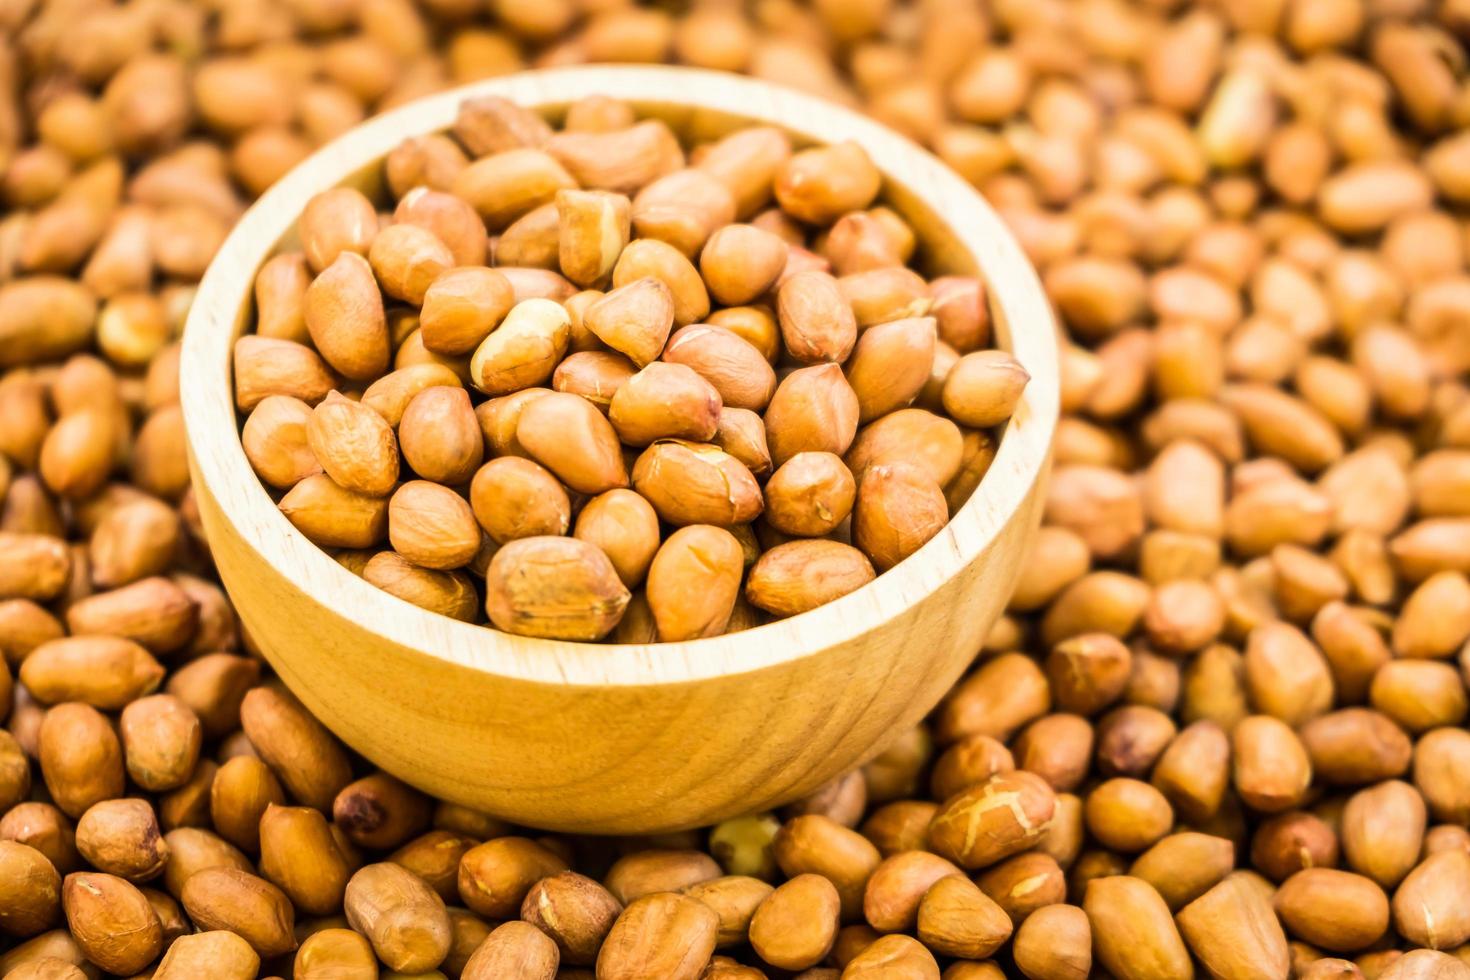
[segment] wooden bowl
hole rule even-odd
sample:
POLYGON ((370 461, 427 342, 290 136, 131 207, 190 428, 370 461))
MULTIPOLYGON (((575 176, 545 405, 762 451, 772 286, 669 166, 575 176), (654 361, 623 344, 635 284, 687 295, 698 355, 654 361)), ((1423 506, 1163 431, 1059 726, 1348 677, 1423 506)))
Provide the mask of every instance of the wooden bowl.
POLYGON ((663 67, 579 67, 522 73, 435 95, 369 120, 302 163, 260 198, 229 235, 202 282, 187 324, 181 378, 194 488, 216 565, 248 631, 282 679, 328 727, 375 764, 429 793, 523 824, 565 831, 632 834, 690 827, 798 799, 874 755, 931 709, 968 666, 1006 602, 1041 515, 1044 477, 1058 411, 1058 375, 1053 318, 1035 273, 997 216, 971 187, 919 147, 850 110, 770 84, 720 73, 663 67), (446 130, 466 97, 499 95, 550 113, 592 92, 624 99, 684 132, 712 136, 754 122, 782 127, 800 144, 857 140, 884 174, 887 200, 915 226, 929 272, 980 273, 989 287, 995 336, 1029 370, 1031 380, 979 490, 935 539, 870 585, 807 614, 728 636, 681 643, 611 646, 522 638, 429 613, 362 582, 292 528, 254 474, 241 448, 231 386, 231 348, 251 318, 254 273, 294 232, 295 220, 312 194, 345 183, 378 193, 383 157, 405 138, 446 130))

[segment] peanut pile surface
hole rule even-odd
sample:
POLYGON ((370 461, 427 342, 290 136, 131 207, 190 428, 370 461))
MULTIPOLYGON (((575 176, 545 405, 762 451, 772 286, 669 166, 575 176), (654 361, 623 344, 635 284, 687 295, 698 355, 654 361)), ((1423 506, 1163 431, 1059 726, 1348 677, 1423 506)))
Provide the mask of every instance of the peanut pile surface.
POLYGON ((496 97, 467 101, 450 134, 406 141, 383 164, 397 202, 390 222, 380 222, 372 201, 353 188, 328 189, 310 200, 300 217, 300 250, 275 255, 256 277, 257 324, 234 348, 235 392, 246 456, 296 528, 379 588, 431 610, 519 634, 572 640, 677 641, 718 635, 811 609, 863 586, 930 540, 977 487, 996 452, 991 430, 1008 420, 1029 376, 1007 352, 986 349, 990 316, 979 278, 949 275, 927 282, 904 264, 917 247, 915 233, 898 213, 875 204, 882 177, 857 143, 794 151, 784 132, 751 126, 695 148, 695 167, 668 126, 599 95, 573 103, 559 134, 533 112, 496 97))
MULTIPOLYGON (((1470 271, 1470 98, 1465 0, 915 0, 700 0, 638 8, 622 0, 0 0, 0 917, 0 979, 400 977, 555 980, 897 980, 1470 977, 1470 271), (198 278, 246 203, 317 146, 379 110, 454 84, 532 66, 591 61, 674 62, 746 72, 855 106, 930 147, 999 209, 1041 272, 1063 328, 1063 411, 1043 531, 1006 614, 941 707, 879 757, 806 800, 697 831, 627 840, 542 835, 417 793, 353 756, 268 674, 214 577, 189 486, 177 389, 178 334, 198 278)), ((398 154, 395 210, 460 166, 491 150, 431 141, 398 154)), ((309 255, 261 284, 285 295, 320 271, 309 255)), ((347 420, 363 402, 327 392, 318 401, 347 420)), ((548 225, 523 227, 526 255, 548 247, 548 225)), ((320 463, 314 451, 285 457, 281 479, 320 463)), ((722 329, 757 340, 767 321, 754 316, 722 329)), ((586 115, 628 121, 625 106, 588 103, 586 115)), ((813 254, 836 264, 830 234, 813 254)))

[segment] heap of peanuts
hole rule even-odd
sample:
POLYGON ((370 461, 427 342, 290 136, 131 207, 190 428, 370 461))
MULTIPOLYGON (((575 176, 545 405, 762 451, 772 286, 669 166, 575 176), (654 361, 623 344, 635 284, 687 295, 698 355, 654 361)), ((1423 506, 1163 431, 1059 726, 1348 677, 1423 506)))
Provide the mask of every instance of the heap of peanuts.
POLYGON ((773 0, 638 9, 609 0, 216 0, 207 6, 171 0, 2 0, 0 26, 0 488, 0 978, 452 977, 970 980, 1000 978, 1461 978, 1470 975, 1470 654, 1470 277, 1466 267, 1470 145, 1463 0, 1226 0, 1195 6, 1110 0, 773 0), (931 146, 1000 208, 1042 272, 1064 323, 1064 408, 1045 526, 1006 616, 938 711, 881 756, 808 800, 697 831, 629 841, 543 835, 419 795, 352 757, 262 670, 211 572, 186 483, 174 376, 177 332, 195 279, 244 202, 314 144, 376 109, 445 85, 534 63, 665 59, 750 72, 853 103, 931 146))
POLYGON ((299 219, 300 249, 272 257, 256 276, 257 326, 234 345, 234 379, 245 453, 291 523, 371 583, 420 606, 473 623, 484 608, 495 627, 514 633, 571 640, 674 641, 713 636, 806 611, 859 588, 927 543, 974 491, 996 452, 990 430, 1008 420, 1029 376, 1007 352, 980 349, 990 335, 985 292, 975 276, 946 276, 928 283, 907 266, 916 235, 892 209, 874 206, 882 177, 857 143, 798 150, 775 128, 749 127, 696 148, 694 167, 663 120, 636 121, 628 105, 593 95, 571 105, 560 133, 531 111, 494 96, 466 102, 450 134, 406 141, 383 164, 397 206, 387 224, 364 193, 344 186, 314 196, 299 219))

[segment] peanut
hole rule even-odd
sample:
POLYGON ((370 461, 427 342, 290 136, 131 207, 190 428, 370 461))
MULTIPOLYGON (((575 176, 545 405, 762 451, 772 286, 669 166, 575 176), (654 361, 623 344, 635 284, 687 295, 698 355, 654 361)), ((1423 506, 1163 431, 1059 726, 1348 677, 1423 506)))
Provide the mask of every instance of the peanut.
POLYGON ((646 594, 661 640, 672 641, 719 635, 725 631, 739 591, 744 562, 740 545, 730 533, 722 528, 693 523, 679 529, 660 545, 649 566, 646 594))
POLYGON ((325 821, 317 810, 304 807, 285 807, 272 803, 266 807, 259 820, 259 840, 262 874, 289 896, 296 907, 307 913, 322 915, 329 914, 339 908, 348 875, 346 862, 341 856, 325 821))
POLYGON ((839 898, 835 887, 823 876, 810 874, 796 876, 770 893, 756 909, 749 925, 750 944, 764 961, 780 969, 799 970, 815 965, 825 957, 835 939, 838 924, 839 898))
POLYGON ((385 538, 388 530, 389 502, 385 497, 373 497, 353 492, 338 485, 322 472, 301 479, 280 500, 279 507, 288 520, 311 541, 319 546, 370 548, 385 538))
POLYGON ((785 348, 790 355, 802 363, 845 362, 852 352, 857 339, 857 325, 851 306, 843 295, 836 280, 829 274, 816 270, 808 270, 793 275, 783 281, 777 292, 777 315, 785 348))
POLYGON ((466 391, 458 385, 427 387, 413 396, 402 413, 398 427, 398 439, 404 461, 423 479, 447 485, 463 484, 472 476, 482 461, 484 450, 483 436, 466 391))
POLYGON ((463 901, 473 911, 488 918, 508 918, 516 913, 535 884, 542 879, 569 870, 565 862, 556 854, 532 840, 519 837, 505 836, 489 840, 466 852, 460 863, 457 888, 463 901))
POLYGON ((917 930, 921 942, 932 951, 945 955, 971 959, 985 959, 1010 938, 1013 926, 1004 911, 980 889, 961 875, 951 875, 935 882, 924 895, 918 907, 917 930))
POLYGON ((223 929, 236 933, 246 940, 259 955, 272 956, 292 951, 298 945, 293 935, 294 911, 288 898, 273 885, 249 873, 232 868, 218 867, 198 870, 183 884, 181 900, 192 921, 207 929, 223 929))
POLYGON ((820 537, 831 532, 851 514, 856 495, 856 488, 852 475, 840 458, 831 453, 805 452, 791 457, 772 474, 765 488, 766 501, 765 520, 775 529, 785 534, 806 537, 820 537))
POLYGON ((451 570, 467 564, 479 549, 481 539, 480 528, 470 505, 457 494, 442 485, 425 480, 414 480, 400 486, 392 495, 387 508, 387 535, 395 551, 414 564, 434 570, 451 570))
POLYGON ((169 854, 152 807, 145 801, 134 799, 117 799, 99 802, 88 809, 77 822, 76 839, 78 851, 92 866, 136 883, 152 879, 161 873, 169 854))
POLYGON ((181 980, 204 969, 227 980, 244 980, 257 974, 260 961, 258 955, 245 940, 234 933, 222 930, 216 930, 177 937, 168 947, 156 968, 154 976, 163 980, 181 980))
POLYGON ((378 413, 333 391, 314 408, 305 426, 308 446, 323 470, 339 487, 354 493, 375 497, 387 496, 397 482, 399 473, 399 448, 391 427, 378 413))
POLYGON ((865 329, 858 339, 845 370, 848 381, 859 401, 859 424, 864 424, 907 406, 916 399, 929 381, 934 370, 936 337, 934 319, 926 317, 909 317, 884 322, 865 329))
POLYGON ((240 723, 250 743, 276 774, 293 799, 321 810, 328 810, 335 795, 351 778, 350 764, 344 750, 328 731, 289 693, 276 686, 264 685, 251 689, 240 703, 240 723))
POLYGON ((368 261, 356 252, 344 251, 312 281, 304 296, 304 317, 312 342, 328 364, 348 378, 363 380, 379 377, 387 369, 389 340, 382 297, 368 261))
POLYGON ((690 367, 716 390, 724 406, 760 412, 765 409, 773 396, 776 386, 775 374, 758 350, 747 341, 731 331, 719 327, 704 325, 692 325, 679 329, 668 341, 663 350, 663 360, 690 367))
POLYGON ((1354 952, 1371 944, 1383 934, 1389 924, 1389 902, 1381 889, 1371 881, 1358 875, 1329 868, 1309 868, 1298 872, 1282 884, 1274 899, 1276 911, 1287 929, 1302 940, 1334 952, 1354 952))
POLYGON ((558 193, 553 205, 558 225, 556 258, 560 269, 573 283, 590 288, 604 284, 610 279, 615 263, 631 237, 631 205, 626 195, 605 191, 568 189, 558 193))
POLYGON ((596 494, 628 485, 628 477, 616 433, 605 417, 583 398, 565 393, 550 393, 525 403, 514 427, 515 438, 529 455, 555 474, 571 489, 581 493, 596 494))
POLYGON ((1177 918, 1180 930, 1191 949, 1214 974, 1224 976, 1287 976, 1290 965, 1286 938, 1265 896, 1238 875, 1231 875, 1179 911, 1177 918))
POLYGON ((948 518, 948 508, 941 489, 922 468, 904 464, 869 465, 862 473, 853 510, 853 542, 868 555, 879 572, 886 571, 912 554, 942 529, 948 518))
POLYGON ((770 884, 751 877, 730 875, 695 883, 683 889, 683 894, 697 899, 715 911, 719 919, 716 947, 724 949, 747 942, 753 915, 774 889, 770 884))
POLYGON ((519 538, 502 547, 492 559, 486 575, 486 607, 492 621, 502 630, 523 635, 580 640, 600 639, 615 627, 631 597, 605 554, 582 540, 545 536, 519 538))
POLYGON ((935 816, 930 828, 930 845, 965 867, 983 867, 1033 845, 1047 829, 1055 808, 1055 795, 1039 777, 1025 772, 1002 772, 950 798, 935 816), (984 838, 977 837, 971 828, 985 828, 984 838))
POLYGON ((489 980, 494 977, 514 975, 532 980, 552 980, 557 975, 558 949, 551 939, 534 926, 523 922, 513 921, 502 924, 491 932, 465 964, 461 975, 469 980, 489 980))
POLYGON ((62 899, 71 933, 90 961, 113 973, 132 974, 141 970, 154 960, 162 948, 162 927, 153 909, 141 891, 122 879, 108 874, 76 872, 67 876, 63 884, 62 899))
POLYGON ((827 224, 842 214, 866 207, 880 190, 881 177, 863 150, 856 143, 848 142, 829 147, 798 152, 785 161, 775 176, 774 192, 783 209, 799 219, 815 224, 827 224))
POLYGON ((538 385, 549 379, 556 364, 565 352, 569 339, 570 319, 563 308, 550 300, 535 298, 520 301, 512 307, 498 327, 476 347, 470 363, 471 379, 477 388, 489 395, 501 395, 538 385))
POLYGON ((121 746, 108 721, 91 706, 69 701, 47 710, 40 727, 36 749, 47 788, 58 807, 70 817, 79 817, 94 804, 121 796, 125 778, 121 746))
POLYGON ((637 371, 635 365, 623 355, 606 351, 578 351, 569 355, 557 368, 553 375, 552 384, 554 390, 580 395, 606 413, 615 394, 637 371))
POLYGON ((480 526, 498 545, 520 538, 540 535, 564 535, 571 525, 571 502, 560 483, 544 468, 529 460, 507 456, 490 461, 476 472, 470 486, 470 505, 480 526))
POLYGON ((270 395, 261 400, 251 412, 242 429, 241 442, 253 469, 260 478, 275 488, 289 488, 309 476, 322 472, 322 466, 309 445, 307 430, 313 415, 312 408, 300 399, 284 395, 270 395))
POLYGON ((1087 886, 1083 906, 1092 929, 1095 955, 1109 971, 1121 977, 1189 977, 1193 970, 1186 948, 1163 900, 1151 886, 1140 879, 1119 875, 1094 879, 1087 886))
POLYGON ((589 878, 567 871, 544 878, 533 886, 527 894, 520 911, 522 919, 541 930, 554 942, 560 961, 573 965, 589 965, 595 962, 603 941, 622 910, 622 905, 608 890, 589 878))
POLYGON ((471 353, 502 323, 513 307, 514 295, 509 279, 496 270, 474 265, 450 269, 435 277, 424 292, 420 314, 422 337, 425 348, 436 353, 458 355, 471 353))
POLYGON ((699 254, 700 271, 714 299, 726 307, 739 306, 760 298, 775 282, 787 262, 787 246, 776 235, 758 227, 746 224, 727 224, 709 235, 699 254))
POLYGON ((0 840, 0 868, 4 869, 4 911, 0 913, 0 928, 10 935, 29 936, 42 932, 60 920, 62 901, 62 881, 54 866, 41 852, 25 844, 7 840, 0 840))
POLYGON ((874 578, 873 569, 867 558, 856 548, 823 538, 787 542, 762 554, 750 571, 745 588, 746 599, 753 605, 779 616, 796 615, 845 595, 865 585, 874 578))
POLYGON ((378 958, 391 969, 407 973, 421 972, 437 967, 448 953, 450 941, 450 922, 442 900, 418 877, 395 863, 369 864, 356 872, 346 885, 344 904, 348 921, 354 929, 367 936, 378 958))
POLYGON ((675 894, 662 892, 647 895, 629 904, 613 925, 602 946, 597 959, 597 974, 612 980, 626 980, 646 976, 668 977, 672 980, 693 980, 701 974, 715 947, 718 919, 710 908, 694 899, 675 894))
POLYGON ((623 444, 643 447, 661 439, 683 439, 702 443, 712 438, 717 428, 722 405, 719 392, 695 371, 681 364, 665 362, 654 362, 641 369, 620 386, 609 403, 608 417, 623 444))
POLYGON ((656 441, 638 457, 632 472, 632 487, 648 500, 663 521, 680 526, 703 523, 723 526, 750 522, 761 513, 763 502, 759 486, 744 465, 715 446, 675 440, 656 441))
POLYGON ((675 319, 674 297, 669 286, 658 277, 646 276, 627 281, 593 302, 584 312, 583 321, 585 328, 610 347, 626 355, 636 365, 641 367, 653 362, 664 348, 675 319))

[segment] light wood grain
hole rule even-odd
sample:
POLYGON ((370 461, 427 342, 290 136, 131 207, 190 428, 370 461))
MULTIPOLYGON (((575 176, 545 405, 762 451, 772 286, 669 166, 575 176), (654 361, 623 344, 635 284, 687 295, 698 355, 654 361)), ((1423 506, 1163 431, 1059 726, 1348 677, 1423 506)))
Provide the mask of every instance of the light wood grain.
POLYGON ((524 73, 436 95, 373 119, 316 153, 261 197, 225 242, 199 289, 184 340, 182 390, 195 490, 218 569, 250 633, 283 680, 345 741, 377 764, 427 791, 524 824, 569 831, 632 833, 689 827, 798 798, 875 754, 893 737, 922 718, 966 668, 1012 591, 1017 569, 1041 516, 1042 484, 1059 409, 1055 327, 1037 277, 997 216, 968 185, 920 148, 852 111, 761 82, 712 72, 656 67, 587 67, 524 73), (1033 378, 980 488, 944 531, 908 560, 859 591, 805 615, 734 635, 678 644, 606 646, 520 638, 435 616, 370 587, 311 544, 286 521, 251 471, 239 442, 229 371, 231 345, 248 324, 253 273, 293 232, 294 220, 310 196, 332 185, 378 183, 383 156, 403 139, 448 128, 463 98, 495 93, 549 113, 590 92, 620 97, 688 132, 709 136, 755 121, 783 127, 801 143, 857 140, 886 175, 885 193, 916 228, 929 272, 979 272, 989 284, 997 343, 1017 355, 1033 378))

